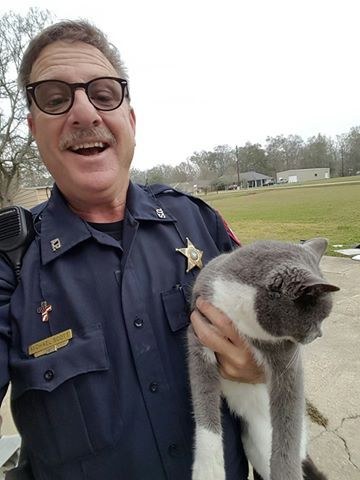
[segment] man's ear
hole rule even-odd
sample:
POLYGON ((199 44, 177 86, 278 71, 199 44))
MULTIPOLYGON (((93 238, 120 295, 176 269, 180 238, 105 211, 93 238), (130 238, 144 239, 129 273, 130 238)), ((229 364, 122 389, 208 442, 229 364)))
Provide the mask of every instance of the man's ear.
POLYGON ((34 138, 36 134, 35 123, 31 113, 28 113, 27 117, 27 121, 28 127, 30 131, 34 138))
POLYGON ((134 109, 131 106, 129 109, 129 115, 130 123, 132 127, 132 128, 135 135, 136 127, 136 117, 134 109))

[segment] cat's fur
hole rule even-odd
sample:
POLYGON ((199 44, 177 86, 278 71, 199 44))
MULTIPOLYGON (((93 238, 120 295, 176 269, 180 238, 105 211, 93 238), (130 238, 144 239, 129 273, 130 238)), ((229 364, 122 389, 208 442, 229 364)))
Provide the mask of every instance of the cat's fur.
POLYGON ((194 451, 193 480, 225 480, 220 407, 221 397, 225 398, 232 412, 242 418, 243 429, 242 440, 249 461, 264 480, 326 480, 306 454, 305 406, 301 357, 301 344, 309 343, 321 335, 321 323, 329 315, 332 305, 330 292, 339 290, 324 279, 319 267, 319 262, 327 247, 327 240, 318 238, 299 244, 270 241, 257 242, 213 259, 199 274, 193 289, 193 309, 197 297, 201 296, 223 311, 233 322, 240 333, 245 337, 257 361, 265 367, 266 384, 249 384, 229 381, 219 375, 215 354, 200 344, 190 325, 188 333, 189 357, 189 368, 196 428, 194 451))

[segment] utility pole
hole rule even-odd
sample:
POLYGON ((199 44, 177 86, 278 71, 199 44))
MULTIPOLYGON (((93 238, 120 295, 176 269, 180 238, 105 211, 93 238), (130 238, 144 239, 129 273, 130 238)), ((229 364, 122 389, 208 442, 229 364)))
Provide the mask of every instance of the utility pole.
POLYGON ((235 147, 236 163, 237 172, 237 176, 238 182, 237 180, 238 186, 239 188, 240 184, 240 165, 239 152, 237 144, 235 147))

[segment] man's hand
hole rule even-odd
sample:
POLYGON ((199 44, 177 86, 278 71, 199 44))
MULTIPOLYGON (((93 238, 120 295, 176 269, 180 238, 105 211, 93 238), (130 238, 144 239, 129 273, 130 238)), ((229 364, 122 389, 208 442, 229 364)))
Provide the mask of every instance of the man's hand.
POLYGON ((223 378, 235 381, 254 384, 265 382, 265 376, 263 368, 257 364, 246 342, 236 330, 231 320, 221 311, 212 305, 199 297, 196 302, 196 308, 191 315, 191 320, 194 331, 198 338, 201 344, 214 351, 219 365, 219 371, 223 378))

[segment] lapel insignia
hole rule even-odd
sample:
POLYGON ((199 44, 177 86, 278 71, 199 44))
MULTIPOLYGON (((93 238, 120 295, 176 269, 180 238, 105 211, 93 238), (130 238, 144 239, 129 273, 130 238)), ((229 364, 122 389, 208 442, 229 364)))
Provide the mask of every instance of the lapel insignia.
POLYGON ((53 253, 54 252, 61 248, 61 242, 59 238, 56 238, 50 241, 50 242, 53 253))
POLYGON ((165 219, 166 217, 166 216, 162 208, 157 208, 156 211, 157 216, 162 219, 165 219))
POLYGON ((187 243, 187 247, 185 248, 176 248, 176 251, 179 252, 186 257, 188 261, 187 263, 187 267, 186 274, 190 271, 195 267, 199 267, 197 268, 201 269, 203 265, 202 262, 203 251, 200 250, 195 247, 190 240, 186 236, 187 243))

